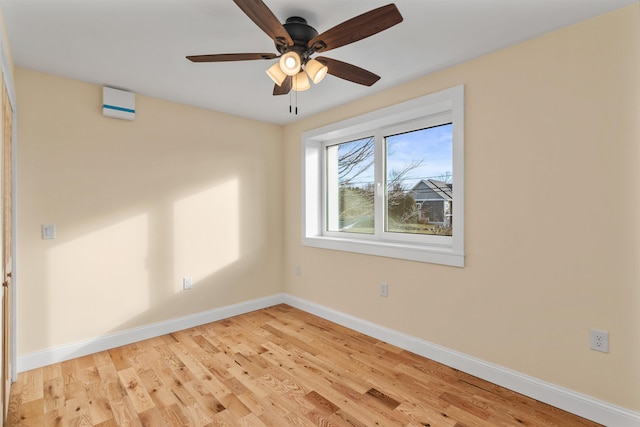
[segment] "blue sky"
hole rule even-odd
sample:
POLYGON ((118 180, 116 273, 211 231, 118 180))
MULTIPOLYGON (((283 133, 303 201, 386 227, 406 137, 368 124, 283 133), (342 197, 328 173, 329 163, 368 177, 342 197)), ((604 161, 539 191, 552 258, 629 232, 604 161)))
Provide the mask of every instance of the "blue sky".
MULTIPOLYGON (((409 172, 404 183, 405 188, 409 189, 421 179, 438 178, 452 172, 452 123, 387 137, 387 170, 390 172, 394 170, 402 170, 414 162, 420 162, 420 165, 409 172)), ((373 168, 358 177, 357 182, 373 182, 373 168)))
POLYGON ((400 170, 415 161, 421 161, 420 165, 408 173, 405 185, 410 188, 421 179, 438 178, 448 173, 451 174, 453 169, 452 162, 452 124, 439 126, 387 137, 387 171, 400 170))

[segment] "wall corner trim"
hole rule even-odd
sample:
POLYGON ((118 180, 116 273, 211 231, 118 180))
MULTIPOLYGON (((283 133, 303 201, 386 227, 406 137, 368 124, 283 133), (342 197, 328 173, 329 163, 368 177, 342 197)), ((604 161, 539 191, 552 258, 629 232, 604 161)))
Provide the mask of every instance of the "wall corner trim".
POLYGON ((626 409, 509 369, 390 329, 373 323, 297 297, 282 293, 227 306, 141 327, 114 333, 95 338, 18 356, 17 361, 18 373, 29 370, 102 351, 162 335, 193 327, 283 303, 386 342, 448 366, 454 368, 574 414, 608 426, 625 427, 640 427, 640 414, 626 409))

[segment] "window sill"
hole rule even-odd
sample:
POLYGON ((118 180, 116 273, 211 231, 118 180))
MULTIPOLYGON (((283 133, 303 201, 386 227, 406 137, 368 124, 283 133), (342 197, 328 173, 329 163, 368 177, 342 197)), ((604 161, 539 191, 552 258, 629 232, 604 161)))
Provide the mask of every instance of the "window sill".
POLYGON ((370 241, 355 239, 321 236, 314 236, 312 237, 304 237, 302 243, 305 246, 334 250, 351 252, 369 255, 386 257, 458 267, 464 267, 464 253, 455 252, 451 247, 419 244, 413 244, 404 242, 370 241))

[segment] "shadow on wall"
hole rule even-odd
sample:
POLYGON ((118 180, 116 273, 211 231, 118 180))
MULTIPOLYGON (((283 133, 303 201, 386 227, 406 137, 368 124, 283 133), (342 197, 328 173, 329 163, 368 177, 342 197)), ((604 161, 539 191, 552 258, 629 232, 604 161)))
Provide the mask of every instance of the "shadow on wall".
MULTIPOLYGON (((256 153, 218 152, 217 160, 195 153, 206 160, 192 159, 190 169, 180 176, 176 172, 188 162, 165 153, 158 155, 162 162, 179 161, 169 172, 163 168, 147 170, 129 166, 124 163, 110 185, 103 187, 103 194, 92 190, 92 185, 71 182, 80 173, 74 172, 55 184, 68 190, 67 203, 57 205, 45 200, 49 214, 56 218, 57 236, 55 240, 37 240, 35 244, 39 248, 29 262, 44 267, 30 278, 28 285, 41 289, 22 314, 29 324, 20 330, 38 335, 35 351, 92 339, 112 333, 169 320, 219 307, 274 294, 279 288, 281 253, 279 222, 280 192, 272 189, 274 180, 279 181, 278 169, 272 164, 278 153, 270 159, 257 148, 256 153), (193 278, 193 289, 187 292, 182 289, 184 276, 193 278), (42 312, 33 314, 32 307, 38 307, 42 312)), ((110 173, 103 170, 86 175, 93 183, 107 179, 110 173)))
POLYGON ((51 248, 47 257, 47 298, 49 311, 46 329, 47 336, 55 336, 59 331, 70 327, 70 312, 77 322, 76 331, 85 329, 89 337, 113 331, 115 325, 125 325, 142 314, 175 299, 175 295, 181 293, 183 277, 191 277, 197 287, 210 281, 216 273, 240 259, 240 212, 239 179, 231 178, 195 194, 177 200, 167 207, 162 227, 173 253, 159 253, 155 234, 158 230, 153 230, 153 213, 141 213, 51 248))

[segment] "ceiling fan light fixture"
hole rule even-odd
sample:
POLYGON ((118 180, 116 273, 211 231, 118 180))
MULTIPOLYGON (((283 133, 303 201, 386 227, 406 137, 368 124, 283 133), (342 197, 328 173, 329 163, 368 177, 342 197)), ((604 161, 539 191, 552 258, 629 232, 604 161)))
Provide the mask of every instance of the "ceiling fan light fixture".
POLYGON ((310 85, 307 73, 305 71, 301 71, 293 77, 292 85, 292 89, 295 91, 304 91, 309 89, 310 85))
POLYGON ((282 70, 279 63, 277 61, 276 63, 272 65, 269 69, 266 70, 267 75, 279 86, 281 86, 287 76, 282 70))
POLYGON ((314 59, 310 59, 307 63, 305 67, 306 72, 314 83, 314 84, 318 84, 326 75, 328 71, 328 67, 320 62, 314 59))
POLYGON ((293 76, 297 75, 301 69, 302 63, 300 55, 294 51, 290 51, 285 53, 281 56, 279 61, 279 65, 281 69, 286 75, 293 76))

